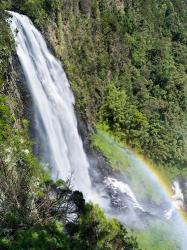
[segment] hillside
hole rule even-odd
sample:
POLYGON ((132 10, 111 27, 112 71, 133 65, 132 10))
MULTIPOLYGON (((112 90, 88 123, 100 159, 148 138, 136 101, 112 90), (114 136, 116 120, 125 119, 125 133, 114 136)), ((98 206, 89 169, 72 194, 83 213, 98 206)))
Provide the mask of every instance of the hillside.
POLYGON ((140 0, 136 1, 130 0, 124 1, 110 0, 6 0, 0 0, 0 7, 0 162, 1 166, 0 185, 2 192, 1 199, 3 203, 0 234, 0 248, 5 249, 19 249, 32 242, 32 249, 138 249, 136 239, 115 220, 107 219, 100 208, 91 204, 86 204, 81 193, 73 192, 68 184, 52 181, 41 165, 33 154, 33 142, 30 137, 32 119, 29 108, 30 100, 25 93, 23 72, 17 58, 14 40, 7 22, 8 15, 5 10, 10 10, 27 15, 41 32, 47 41, 49 48, 61 62, 66 73, 75 97, 75 105, 76 113, 85 126, 85 133, 90 148, 102 154, 112 168, 118 169, 115 159, 110 159, 110 149, 99 136, 98 131, 108 134, 122 145, 131 149, 156 166, 159 171, 163 171, 171 182, 177 175, 186 182, 187 168, 186 138, 187 124, 187 2, 182 0, 140 0), (75 208, 76 220, 71 223, 67 222, 70 211, 61 210, 59 214, 50 209, 50 191, 62 192, 66 190, 62 200, 56 195, 55 207, 62 201, 75 208), (37 245, 44 239, 45 245, 37 245), (20 173, 20 168, 26 171, 20 173), (38 209, 37 216, 34 209, 38 209))
POLYGON ((20 5, 15 2, 12 7, 30 16, 35 23, 43 32, 48 40, 51 47, 63 63, 76 97, 76 108, 86 122, 93 126, 98 123, 106 123, 112 132, 121 138, 125 143, 153 160, 156 164, 160 164, 183 167, 186 163, 186 149, 185 145, 186 129, 186 21, 186 5, 184 1, 124 1, 71 1, 44 1, 23 1, 20 5))

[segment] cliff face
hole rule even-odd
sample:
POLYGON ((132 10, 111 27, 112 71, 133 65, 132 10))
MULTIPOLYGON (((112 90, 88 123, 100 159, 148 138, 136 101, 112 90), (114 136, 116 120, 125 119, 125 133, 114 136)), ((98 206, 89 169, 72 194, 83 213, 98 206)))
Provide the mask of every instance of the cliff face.
MULTIPOLYGON (((15 52, 14 44, 9 27, 5 20, 9 17, 6 14, 0 11, 0 30, 2 34, 0 41, 0 53, 1 57, 0 70, 0 77, 1 81, 0 88, 0 97, 1 101, 0 105, 1 113, 0 124, 1 124, 0 128, 1 132, 0 134, 3 135, 3 130, 5 130, 8 125, 12 126, 16 129, 20 129, 22 125, 21 124, 21 120, 23 116, 23 104, 22 99, 20 93, 19 84, 20 79, 18 71, 20 71, 19 64, 16 57, 15 52)), ((7 139, 2 136, 2 140, 7 139)))
POLYGON ((23 117, 24 104, 21 95, 20 87, 21 85, 20 76, 18 72, 20 72, 19 62, 18 61, 16 55, 10 55, 9 58, 9 64, 7 73, 7 77, 6 81, 3 86, 3 92, 7 97, 7 105, 10 107, 11 113, 14 117, 16 117, 15 123, 14 125, 16 129, 20 129, 22 127, 21 124, 21 120, 23 117))
POLYGON ((29 92, 25 83, 25 78, 20 64, 16 53, 14 40, 10 29, 7 20, 9 17, 6 12, 0 9, 0 30, 2 34, 0 38, 0 146, 2 150, 0 154, 3 154, 4 150, 6 151, 7 143, 12 139, 10 145, 16 143, 17 139, 21 141, 25 141, 27 145, 29 153, 31 149, 30 143, 27 131, 29 128, 30 132, 30 139, 34 139, 34 125, 32 105, 32 100, 30 96, 29 92), (27 124, 27 120, 29 121, 29 125, 27 124))
POLYGON ((80 5, 80 9, 82 12, 83 13, 89 16, 91 11, 91 1, 89 0, 80 0, 79 5, 80 5))

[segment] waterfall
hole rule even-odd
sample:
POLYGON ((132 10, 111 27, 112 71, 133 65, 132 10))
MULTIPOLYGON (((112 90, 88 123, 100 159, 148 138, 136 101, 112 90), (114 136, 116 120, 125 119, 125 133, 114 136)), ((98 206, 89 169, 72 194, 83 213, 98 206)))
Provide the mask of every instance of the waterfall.
MULTIPOLYGON (((28 17, 14 12, 8 12, 13 16, 10 20, 10 25, 15 38, 17 54, 22 67, 28 89, 31 95, 33 101, 34 119, 34 123, 36 127, 38 141, 43 149, 42 155, 42 161, 51 165, 51 174, 54 179, 60 178, 64 180, 71 179, 73 189, 82 191, 87 200, 91 200, 100 204, 108 215, 117 218, 124 224, 130 227, 141 229, 146 226, 147 230, 151 229, 153 233, 150 240, 155 241, 154 236, 160 222, 160 230, 164 230, 160 237, 165 237, 173 239, 180 245, 180 249, 185 250, 187 243, 185 236, 187 233, 186 223, 181 217, 176 208, 182 207, 184 197, 177 181, 173 183, 173 202, 164 188, 162 184, 148 166, 131 151, 122 147, 106 136, 102 136, 107 143, 112 145, 125 162, 127 158, 129 163, 129 168, 125 173, 119 174, 114 173, 109 176, 104 176, 98 180, 94 180, 97 185, 93 186, 90 178, 89 169, 89 165, 77 127, 77 122, 74 110, 74 97, 65 73, 61 64, 50 52, 42 35, 34 26, 28 17)), ((98 169, 95 170, 99 176, 98 169)))
POLYGON ((83 192, 88 198, 92 198, 91 183, 88 170, 89 166, 86 156, 83 149, 83 145, 77 129, 77 123, 74 111, 74 97, 65 73, 60 62, 53 56, 47 47, 46 43, 40 32, 36 29, 29 18, 14 12, 9 12, 12 16, 10 25, 13 32, 14 32, 16 44, 16 50, 26 79, 26 83, 32 97, 34 106, 35 123, 37 126, 37 132, 42 146, 45 147, 45 154, 42 158, 50 158, 52 176, 54 179, 61 178, 64 180, 71 178, 73 189, 77 189, 83 192))

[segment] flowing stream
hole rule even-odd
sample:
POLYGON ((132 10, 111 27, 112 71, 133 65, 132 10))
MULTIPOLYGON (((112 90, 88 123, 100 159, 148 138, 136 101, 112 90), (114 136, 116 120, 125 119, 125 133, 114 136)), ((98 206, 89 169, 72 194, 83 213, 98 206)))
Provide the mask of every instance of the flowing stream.
POLYGON ((186 224, 176 210, 183 206, 183 195, 178 182, 174 182, 173 187, 173 201, 163 189, 159 182, 142 161, 137 158, 129 151, 121 148, 117 146, 120 153, 129 159, 131 167, 127 173, 110 176, 104 176, 101 182, 94 187, 89 172, 89 163, 83 148, 83 143, 78 133, 76 117, 74 111, 74 97, 65 73, 61 64, 51 53, 47 47, 46 43, 40 32, 36 29, 28 17, 14 12, 8 12, 11 14, 10 25, 15 38, 17 54, 22 67, 28 89, 33 100, 34 120, 38 140, 42 148, 42 161, 51 165, 51 174, 54 179, 62 178, 64 180, 71 178, 73 188, 82 191, 86 199, 100 204, 105 210, 108 215, 118 218, 122 223, 131 227, 141 228, 150 225, 150 221, 163 221, 168 226, 164 234, 173 235, 180 247, 175 249, 187 250, 187 233, 186 224), (150 200, 153 195, 158 198, 150 200), (151 183, 148 190, 147 182, 151 183))

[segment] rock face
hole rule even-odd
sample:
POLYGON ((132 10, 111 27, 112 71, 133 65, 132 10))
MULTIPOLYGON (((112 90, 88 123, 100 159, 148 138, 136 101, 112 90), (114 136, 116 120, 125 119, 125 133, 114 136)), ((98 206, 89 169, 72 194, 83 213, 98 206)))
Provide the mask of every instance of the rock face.
POLYGON ((124 8, 124 0, 116 0, 116 5, 119 10, 123 10, 124 8))
POLYGON ((11 112, 15 119, 15 121, 14 125, 15 129, 19 129, 22 128, 22 120, 26 118, 29 122, 29 128, 31 140, 35 138, 34 129, 34 115, 32 107, 33 107, 32 103, 32 99, 25 83, 25 78, 18 58, 16 54, 13 52, 9 57, 9 61, 6 79, 6 81, 3 87, 3 92, 6 97, 7 95, 6 101, 11 111, 11 112))
POLYGON ((18 129, 21 127, 21 119, 23 118, 24 108, 23 100, 21 94, 21 69, 19 65, 19 62, 16 56, 12 54, 12 55, 9 56, 9 64, 7 72, 6 81, 3 87, 3 92, 7 97, 8 95, 7 101, 6 101, 12 113, 16 119, 14 126, 18 129))
POLYGON ((91 7, 90 0, 80 0, 79 5, 80 10, 85 14, 89 16, 90 15, 91 7))

